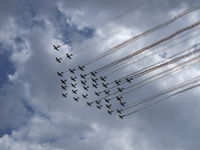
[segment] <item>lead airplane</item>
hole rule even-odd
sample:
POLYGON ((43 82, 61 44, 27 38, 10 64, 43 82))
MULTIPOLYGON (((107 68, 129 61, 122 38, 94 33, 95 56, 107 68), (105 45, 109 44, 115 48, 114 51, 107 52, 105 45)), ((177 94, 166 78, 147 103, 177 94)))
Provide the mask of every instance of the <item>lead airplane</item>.
POLYGON ((56 61, 59 63, 61 63, 62 58, 60 58, 56 57, 56 61))
POLYGON ((53 45, 54 49, 58 51, 60 50, 58 49, 62 46, 59 45, 55 46, 57 45, 53 45))

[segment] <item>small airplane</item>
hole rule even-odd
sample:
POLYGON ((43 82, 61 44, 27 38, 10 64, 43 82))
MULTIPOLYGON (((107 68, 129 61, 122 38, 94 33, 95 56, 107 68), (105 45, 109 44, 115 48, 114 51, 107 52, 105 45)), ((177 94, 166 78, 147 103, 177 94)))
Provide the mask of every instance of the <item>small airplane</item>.
POLYGON ((82 71, 84 71, 85 66, 78 66, 78 68, 82 71))
POLYGON ((69 69, 70 72, 74 74, 75 74, 75 69, 69 69))
POLYGON ((104 93, 108 95, 109 95, 111 91, 109 90, 105 90, 104 93))
POLYGON ((95 92, 95 95, 100 96, 100 92, 95 92))
POLYGON ((58 51, 60 50, 58 49, 62 46, 57 45, 59 46, 53 45, 54 49, 58 51))
POLYGON ((108 98, 103 99, 108 103, 110 103, 110 100, 112 99, 108 98))
POLYGON ((123 106, 125 106, 126 102, 121 102, 120 100, 120 104, 123 106))
POLYGON ((100 109, 102 108, 102 105, 97 105, 97 108, 100 109))
POLYGON ((108 110, 107 112, 110 114, 114 113, 113 112, 113 110, 108 110))
POLYGON ((108 88, 108 85, 110 84, 106 83, 102 83, 103 87, 108 88))
POLYGON ((66 98, 68 94, 67 93, 63 94, 65 93, 62 93, 62 96, 66 98))
POLYGON ((122 119, 124 119, 124 115, 120 115, 118 116, 122 119))
POLYGON ((75 84, 71 83, 71 86, 74 88, 76 88, 76 85, 78 84, 74 83, 75 84))
POLYGON ((91 78, 91 80, 95 83, 97 83, 98 78, 91 78))
POLYGON ((61 85, 61 87, 63 90, 67 90, 67 86, 61 85))
POLYGON ((71 91, 75 94, 77 94, 78 90, 73 90, 71 91))
POLYGON ((80 75, 82 79, 86 79, 87 74, 80 74, 80 75))
POLYGON ((96 103, 100 105, 101 105, 100 101, 101 103, 101 100, 96 101, 96 103))
POLYGON ((122 81, 118 80, 120 81, 116 80, 115 79, 115 83, 118 85, 120 85, 120 82, 122 81))
POLYGON ((111 109, 111 106, 113 105, 109 104, 110 105, 106 104, 106 107, 109 109, 111 109))
POLYGON ((106 82, 106 78, 108 78, 106 76, 102 77, 101 75, 100 79, 105 82, 106 82))
POLYGON ((86 99, 87 99, 88 95, 89 94, 84 94, 86 95, 82 94, 82 97, 86 99))
POLYGON ((89 87, 90 86, 83 86, 84 90, 88 91, 89 87))
POLYGON ((62 58, 60 58, 56 57, 56 61, 59 63, 61 63, 62 58))
POLYGON ((97 86, 99 85, 97 84, 93 84, 92 82, 92 85, 94 88, 99 88, 97 86))
POLYGON ((67 80, 61 80, 63 79, 60 80, 62 84, 66 84, 67 80))
POLYGON ((123 110, 118 109, 117 108, 117 111, 120 115, 122 111, 123 110))
POLYGON ((94 72, 90 72, 91 75, 95 77, 97 73, 96 71, 94 72))
POLYGON ((81 83, 84 85, 86 85, 86 81, 87 83, 86 79, 85 81, 81 80, 81 83))
POLYGON ((79 97, 76 98, 75 96, 73 99, 78 102, 79 101, 79 97))
POLYGON ((124 87, 123 89, 123 87, 121 88, 118 87, 117 89, 119 92, 123 92, 124 87))
POLYGON ((92 102, 87 102, 88 107, 89 106, 92 106, 92 102))
POLYGON ((63 77, 64 72, 57 72, 57 74, 58 76, 63 77))
POLYGON ((66 53, 67 58, 72 59, 73 54, 70 54, 66 53))
POLYGON ((130 83, 132 83, 130 82, 134 79, 132 78, 126 78, 126 81, 130 83))
POLYGON ((78 77, 70 77, 72 81, 76 81, 76 78, 78 77))
POLYGON ((122 101, 120 100, 124 97, 120 96, 118 96, 116 97, 118 101, 122 101))

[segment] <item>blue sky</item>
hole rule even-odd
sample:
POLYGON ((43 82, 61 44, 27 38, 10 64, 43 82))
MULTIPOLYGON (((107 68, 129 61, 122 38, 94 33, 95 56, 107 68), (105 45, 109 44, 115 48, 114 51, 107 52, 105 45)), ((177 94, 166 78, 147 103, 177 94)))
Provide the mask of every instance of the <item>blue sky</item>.
MULTIPOLYGON (((200 125, 199 113, 200 107, 199 96, 199 88, 175 97, 149 109, 122 120, 115 116, 111 116, 103 111, 98 111, 94 108, 89 109, 83 102, 79 104, 61 97, 60 82, 56 75, 56 72, 81 63, 86 61, 90 58, 124 41, 131 37, 167 20, 184 9, 199 5, 197 0, 190 1, 180 0, 168 0, 164 2, 160 0, 154 0, 143 4, 138 0, 108 0, 87 0, 83 1, 79 0, 39 1, 40 0, 32 1, 18 0, 13 2, 9 0, 4 0, 0 2, 0 17, 1 21, 0 28, 0 149, 5 150, 86 150, 94 149, 99 150, 136 150, 189 150, 198 150, 200 146, 199 141, 200 136, 198 133, 200 125), (65 61, 69 64, 64 64, 60 65, 55 62, 55 57, 63 57, 66 51, 71 52, 75 52, 85 47, 87 47, 86 51, 74 57, 72 61, 65 61), (137 4, 140 4, 135 9, 119 19, 114 21, 113 19, 137 4), (116 31, 120 31, 113 36, 95 44, 90 47, 88 45, 97 41, 116 31), (51 46, 66 43, 60 52, 56 53, 51 46)), ((98 62, 91 65, 89 69, 93 70, 104 64, 108 64, 114 60, 126 55, 137 49, 145 46, 180 29, 197 21, 200 14, 199 10, 184 17, 171 25, 140 40, 128 46, 117 53, 103 59, 98 62)), ((199 74, 199 67, 197 65, 166 79, 141 89, 126 96, 127 101, 136 100, 157 93, 163 89, 170 87, 185 80, 189 79, 199 74)), ((178 45, 178 40, 171 41, 174 46, 164 47, 160 48, 171 49, 167 52, 159 53, 151 57, 140 63, 129 66, 123 70, 109 76, 110 81, 116 77, 120 77, 148 64, 164 58, 170 54, 190 46, 198 42, 200 35, 195 36, 178 45)), ((183 36, 187 38, 190 34, 197 33, 198 29, 193 29, 183 36)))

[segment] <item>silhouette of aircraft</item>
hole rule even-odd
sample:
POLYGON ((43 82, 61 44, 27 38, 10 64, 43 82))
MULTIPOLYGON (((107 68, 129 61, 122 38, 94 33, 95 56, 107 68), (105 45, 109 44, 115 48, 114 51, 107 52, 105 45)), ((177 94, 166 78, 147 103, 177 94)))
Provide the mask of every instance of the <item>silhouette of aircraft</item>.
POLYGON ((61 85, 61 87, 63 90, 67 90, 67 86, 61 85))
POLYGON ((57 74, 58 76, 63 77, 64 72, 57 72, 57 74))
POLYGON ((72 81, 76 81, 76 78, 78 77, 70 77, 72 81))
POLYGON ((78 68, 82 71, 84 71, 85 66, 78 66, 78 68))
POLYGON ((101 100, 96 101, 96 103, 100 105, 101 105, 100 101, 101 103, 101 100))
POLYGON ((56 61, 59 63, 61 63, 62 58, 60 58, 56 57, 56 61))
POLYGON ((113 111, 114 110, 108 110, 107 112, 112 115, 113 111))
POLYGON ((93 84, 92 82, 92 85, 94 88, 99 88, 97 86, 99 85, 97 84, 93 84))
POLYGON ((62 96, 66 98, 68 94, 67 93, 63 94, 65 93, 62 93, 62 96))
POLYGON ((102 83, 103 87, 108 88, 108 83, 102 83))
POLYGON ((120 92, 124 92, 123 91, 124 88, 119 88, 118 86, 117 90, 120 92))
POLYGON ((102 77, 101 75, 100 79, 105 82, 106 82, 106 78, 108 78, 106 76, 102 77))
POLYGON ((102 108, 102 105, 97 105, 97 108, 100 109, 102 108))
POLYGON ((123 110, 118 109, 117 108, 117 111, 120 115, 122 111, 123 110))
POLYGON ((89 86, 83 86, 84 90, 88 91, 89 90, 89 86))
POLYGON ((124 119, 124 115, 120 115, 118 116, 122 119, 124 119))
POLYGON ((67 80, 61 80, 63 79, 60 80, 62 84, 66 84, 67 80))
POLYGON ((113 105, 109 104, 110 105, 106 104, 106 107, 109 109, 111 109, 111 106, 113 105))
POLYGON ((107 95, 109 95, 111 91, 110 90, 106 90, 103 92, 107 95))
POLYGON ((90 72, 91 75, 95 77, 97 73, 98 72, 90 72))
POLYGON ((118 96, 116 97, 118 101, 121 101, 123 97, 122 96, 118 96))
POLYGON ((123 106, 125 106, 126 102, 121 102, 120 100, 120 104, 123 106))
POLYGON ((82 97, 86 99, 87 99, 88 95, 89 94, 84 94, 86 95, 82 94, 82 97))
POLYGON ((89 106, 92 106, 92 102, 87 102, 88 107, 89 106))
POLYGON ((73 54, 70 54, 66 53, 67 58, 72 59, 73 54))
POLYGON ((75 74, 75 69, 69 69, 70 72, 74 74, 75 74))
POLYGON ((100 96, 100 92, 95 92, 95 95, 100 96))
POLYGON ((132 83, 130 82, 134 79, 132 78, 126 78, 126 81, 130 83, 132 83))
POLYGON ((97 83, 98 78, 91 78, 91 80, 95 83, 97 83))
POLYGON ((77 94, 78 90, 73 90, 71 91, 75 94, 77 94))
POLYGON ((84 85, 86 85, 86 81, 87 83, 86 79, 85 81, 81 80, 81 83, 84 85))
POLYGON ((71 86, 74 88, 76 88, 76 85, 78 84, 74 83, 75 84, 71 83, 71 86))
POLYGON ((106 101, 104 102, 110 103, 110 100, 112 99, 108 98, 103 99, 106 101))
POLYGON ((79 101, 79 97, 76 98, 75 96, 73 99, 78 102, 79 101))
POLYGON ((86 79, 87 74, 80 74, 80 75, 82 79, 86 79))
POLYGON ((53 45, 54 49, 58 51, 60 50, 58 49, 62 46, 57 45, 59 46, 53 45))
POLYGON ((120 84, 121 81, 115 80, 115 82, 117 85, 121 85, 120 84))

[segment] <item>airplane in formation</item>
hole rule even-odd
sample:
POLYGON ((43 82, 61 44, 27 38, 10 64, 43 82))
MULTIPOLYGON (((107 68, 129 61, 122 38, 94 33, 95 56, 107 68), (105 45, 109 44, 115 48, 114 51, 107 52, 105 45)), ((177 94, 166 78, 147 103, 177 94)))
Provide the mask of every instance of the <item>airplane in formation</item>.
POLYGON ((76 78, 78 77, 70 77, 72 81, 76 81, 76 78))
POLYGON ((99 100, 95 102, 98 104, 101 105, 101 100, 99 100))
POLYGON ((79 97, 76 98, 75 96, 73 99, 78 102, 79 101, 79 97))
POLYGON ((95 83, 97 83, 98 78, 91 78, 91 80, 95 83))
POLYGON ((61 87, 63 90, 67 90, 67 86, 61 85, 61 87))
POLYGON ((102 108, 102 105, 97 105, 97 108, 100 109, 102 108))
POLYGON ((118 96, 115 98, 119 101, 121 101, 123 97, 122 96, 118 96))
POLYGON ((117 89, 119 92, 123 92, 124 88, 123 87, 121 88, 118 87, 117 89))
POLYGON ((124 115, 120 115, 118 116, 122 119, 124 119, 124 115))
POLYGON ((118 85, 120 85, 120 82, 122 81, 118 80, 120 81, 116 80, 115 79, 115 83, 118 85))
POLYGON ((123 106, 125 106, 126 102, 121 102, 120 100, 120 104, 123 106))
POLYGON ((67 58, 72 59, 73 54, 70 54, 66 53, 67 58))
POLYGON ((69 69, 70 72, 74 74, 75 74, 75 69, 69 69))
POLYGON ((82 71, 84 71, 85 66, 78 66, 78 68, 82 71))
POLYGON ((63 77, 64 72, 57 72, 57 74, 58 76, 63 77))
POLYGON ((95 92, 95 95, 100 96, 100 92, 95 92))
POLYGON ((73 90, 71 91, 75 94, 77 94, 78 90, 73 90))
POLYGON ((56 61, 59 63, 61 63, 62 58, 60 58, 56 57, 56 61))
POLYGON ((71 86, 74 88, 76 88, 76 85, 78 84, 74 83, 75 84, 71 83, 71 86))
POLYGON ((122 111, 123 110, 118 109, 117 108, 117 111, 120 115, 122 111))
POLYGON ((108 88, 108 85, 110 84, 106 83, 102 83, 103 87, 108 88))
POLYGON ((80 74, 80 76, 82 79, 86 79, 87 74, 80 74))
POLYGON ((110 114, 114 113, 113 112, 113 110, 108 110, 107 112, 110 114))
POLYGON ((130 83, 132 83, 130 82, 134 79, 132 78, 126 78, 126 81, 130 83))
POLYGON ((89 90, 89 86, 83 86, 84 90, 88 91, 89 90))
POLYGON ((106 104, 106 107, 109 109, 111 109, 111 106, 113 105, 109 104, 110 105, 106 104))
POLYGON ((95 77, 97 73, 96 71, 94 72, 90 72, 91 75, 95 77))
POLYGON ((100 79, 105 82, 106 82, 107 77, 106 76, 102 77, 101 75, 100 79))
POLYGON ((63 79, 60 80, 62 84, 66 84, 67 80, 61 80, 63 79))
POLYGON ((109 95, 111 91, 110 90, 106 90, 103 92, 107 95, 109 95))
POLYGON ((86 99, 88 98, 88 94, 84 94, 86 95, 82 94, 82 97, 86 99))
POLYGON ((105 100, 104 98, 105 102, 110 103, 111 99, 109 98, 105 98, 105 100))
POLYGON ((66 98, 68 94, 67 93, 63 94, 65 93, 62 93, 62 96, 66 98))
POLYGON ((92 102, 87 102, 88 107, 89 106, 92 106, 92 102))
POLYGON ((58 49, 62 46, 59 45, 55 46, 57 45, 53 45, 54 49, 58 51, 60 50, 58 49))
POLYGON ((99 85, 97 84, 92 83, 92 86, 95 88, 99 88, 97 86, 99 85))
POLYGON ((82 79, 81 82, 84 86, 85 84, 86 86, 87 80, 83 81, 82 79))

